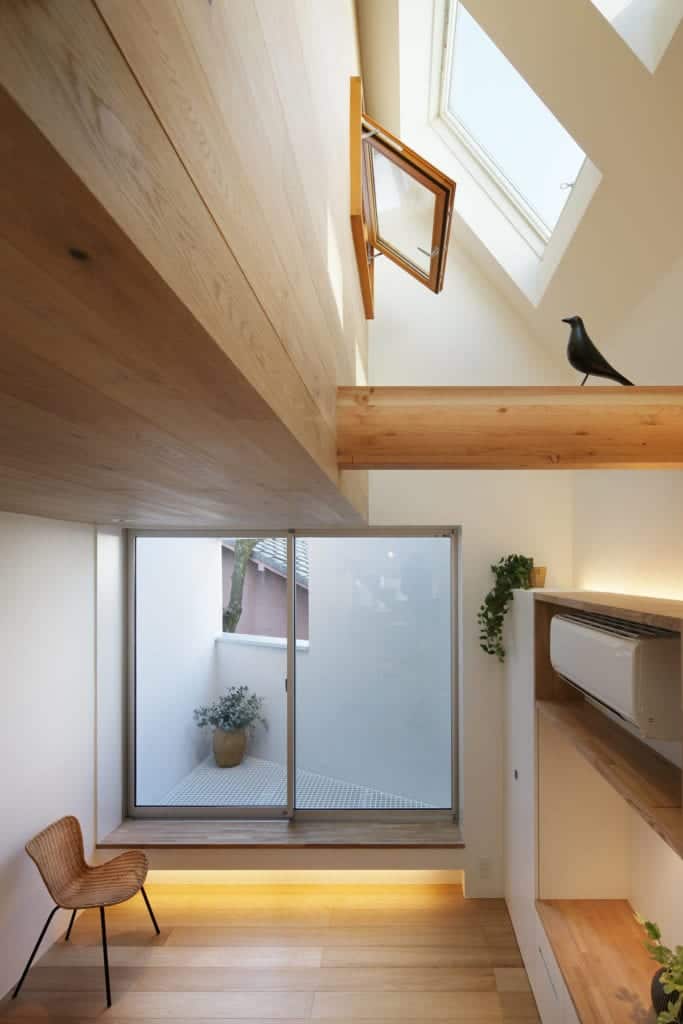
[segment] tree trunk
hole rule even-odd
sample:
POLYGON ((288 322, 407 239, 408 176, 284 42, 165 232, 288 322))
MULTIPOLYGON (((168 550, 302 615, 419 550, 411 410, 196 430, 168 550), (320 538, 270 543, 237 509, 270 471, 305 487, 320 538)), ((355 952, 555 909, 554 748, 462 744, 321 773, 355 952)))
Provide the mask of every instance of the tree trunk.
POLYGON ((231 633, 235 632, 243 610, 242 601, 245 577, 250 557, 258 541, 251 539, 241 539, 236 541, 234 552, 234 561, 229 602, 223 613, 223 631, 231 633))

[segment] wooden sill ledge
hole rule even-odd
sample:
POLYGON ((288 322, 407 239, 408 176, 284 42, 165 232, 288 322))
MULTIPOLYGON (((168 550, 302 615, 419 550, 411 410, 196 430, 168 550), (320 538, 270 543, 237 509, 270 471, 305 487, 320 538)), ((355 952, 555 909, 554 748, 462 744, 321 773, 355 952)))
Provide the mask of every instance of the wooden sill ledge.
POLYGON ((119 827, 97 844, 98 848, 190 849, 199 848, 350 848, 457 849, 465 846, 458 824, 448 820, 419 822, 321 821, 290 822, 286 821, 254 821, 142 819, 126 819, 119 827))
POLYGON ((657 967, 643 947, 643 930, 636 922, 632 909, 626 900, 538 900, 536 907, 581 1024, 633 1024, 637 1021, 654 1021, 650 998, 650 981, 657 967))

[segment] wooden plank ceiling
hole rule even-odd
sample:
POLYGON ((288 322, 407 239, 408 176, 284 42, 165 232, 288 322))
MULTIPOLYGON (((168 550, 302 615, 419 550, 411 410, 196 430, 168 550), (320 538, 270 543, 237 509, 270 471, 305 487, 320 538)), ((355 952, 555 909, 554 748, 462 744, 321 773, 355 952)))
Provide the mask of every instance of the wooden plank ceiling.
MULTIPOLYGON (((328 185, 326 174, 311 195, 308 178, 327 171, 323 146, 316 170, 293 159, 304 117, 315 136, 312 112, 283 103, 284 62, 300 59, 300 74, 314 73, 291 19, 274 10, 259 23, 252 0, 236 5, 160 4, 27 4, 11 1, 0 6, 0 257, 3 263, 0 284, 0 509, 73 519, 161 526, 240 525, 258 527, 360 524, 367 510, 366 481, 340 477, 336 464, 335 399, 337 383, 354 381, 357 356, 365 357, 366 328, 355 276, 350 236, 337 246, 342 305, 326 261, 337 216, 347 225, 347 207, 320 212, 318 200, 328 185), (279 25, 284 53, 272 49, 279 25)), ((345 105, 349 68, 341 67, 345 105)), ((338 132, 348 131, 345 107, 338 132)))
POLYGON ((338 465, 343 468, 577 469, 604 468, 683 468, 683 387, 593 387, 549 387, 411 387, 339 388, 337 407, 338 465))

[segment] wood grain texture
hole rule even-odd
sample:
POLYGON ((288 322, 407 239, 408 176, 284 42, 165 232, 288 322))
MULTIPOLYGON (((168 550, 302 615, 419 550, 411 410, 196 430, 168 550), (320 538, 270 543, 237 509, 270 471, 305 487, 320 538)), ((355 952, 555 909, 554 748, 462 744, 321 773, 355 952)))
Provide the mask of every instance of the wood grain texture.
POLYGON ((571 701, 581 699, 577 691, 556 672, 552 665, 550 657, 550 627, 552 618, 558 609, 556 605, 540 601, 534 601, 534 651, 535 695, 537 699, 547 701, 571 701))
POLYGON ((132 5, 125 0, 95 0, 99 10, 176 151, 328 425, 335 427, 335 384, 355 382, 355 343, 366 331, 357 294, 343 295, 344 285, 352 282, 353 252, 347 234, 345 213, 337 199, 347 178, 337 155, 348 143, 345 120, 319 120, 315 93, 321 93, 329 103, 346 95, 348 76, 357 70, 353 18, 336 17, 335 59, 323 77, 312 77, 305 37, 306 4, 295 6, 265 4, 249 0, 236 4, 198 4, 192 0, 176 0, 162 4, 149 0, 132 5), (330 267, 330 248, 337 247, 338 267, 330 267), (304 132, 306 137, 305 151, 296 143, 304 132), (343 309, 338 310, 336 272, 343 309))
POLYGON ((362 113, 363 114, 363 91, 360 77, 354 75, 350 81, 349 130, 350 216, 350 220, 359 284, 361 291, 366 319, 374 319, 374 262, 368 258, 368 230, 365 219, 363 182, 364 170, 362 113))
MULTIPOLYGON (((33 366, 7 364, 12 390, 1 432, 7 437, 2 508, 84 520, 129 519, 137 525, 207 525, 222 522, 264 524, 304 522, 359 521, 347 498, 339 494, 333 423, 333 387, 364 348, 364 336, 337 328, 332 340, 318 346, 319 358, 311 353, 311 324, 301 330, 299 300, 273 286, 270 306, 251 282, 94 4, 26 4, 10 1, 0 7, 0 85, 4 86, 2 152, 3 356, 20 342, 36 358, 33 366), (66 255, 73 246, 90 257, 77 264, 66 255), (332 360, 329 352, 342 336, 346 349, 332 360)), ((363 488, 344 486, 365 515, 363 488)), ((304 210, 300 226, 305 245, 307 222, 304 210)), ((316 223, 316 245, 320 248, 322 225, 316 223)))
MULTIPOLYGON (((359 518, 331 478, 303 448, 221 348, 171 290, 8 95, 0 89, 0 217, 2 224, 0 243, 0 466, 0 508, 84 521, 107 522, 114 518, 139 525, 200 526, 249 523, 266 527, 304 522, 358 522, 359 518), (76 262, 67 251, 74 244, 90 256, 76 262)), ((356 496, 362 507, 362 486, 356 496)))
POLYGON ((677 767, 631 735, 584 700, 568 702, 537 701, 538 713, 553 725, 676 853, 683 858, 683 815, 681 811, 681 772, 677 767))
POLYGON ((197 847, 308 847, 375 848, 393 847, 410 848, 463 848, 464 844, 458 826, 449 820, 417 822, 329 821, 254 821, 127 819, 123 824, 97 845, 102 848, 113 847, 165 848, 170 847, 190 849, 197 847))
POLYGON ((337 451, 339 467, 364 469, 421 468, 542 469, 619 468, 683 468, 683 387, 624 388, 608 387, 496 387, 342 387, 337 392, 337 451))
POLYGON ((98 915, 89 911, 78 916, 69 944, 59 940, 35 965, 18 1000, 0 1002, 0 1019, 26 1022, 34 1020, 93 1021, 104 1016, 120 1024, 130 1020, 156 1024, 172 1018, 203 1022, 223 1020, 228 1024, 323 1019, 339 1024, 353 1020, 446 1020, 455 1024, 503 1024, 509 1020, 539 1023, 503 900, 464 900, 460 886, 303 886, 211 886, 148 885, 162 933, 154 936, 143 908, 133 901, 107 911, 113 1008, 104 1011, 98 915), (201 925, 202 913, 219 911, 226 921, 222 929, 201 925), (389 914, 394 925, 381 928, 363 923, 389 914), (271 911, 282 915, 279 924, 263 925, 264 916, 271 911), (332 922, 341 913, 351 922, 344 928, 332 922), (328 925, 311 925, 314 918, 330 920, 328 925), (232 925, 236 906, 243 916, 232 925), (496 938, 503 932, 508 938, 504 946, 496 938))
POLYGON ((630 1024, 651 1019, 650 983, 656 967, 644 948, 642 928, 637 924, 630 906, 626 900, 546 900, 537 902, 537 909, 578 1015, 581 1024, 630 1024))
POLYGON ((545 590, 535 592, 534 598, 537 603, 549 603, 559 608, 566 607, 588 612, 596 612, 678 632, 683 630, 683 601, 626 594, 618 594, 588 591, 566 592, 556 592, 545 590))

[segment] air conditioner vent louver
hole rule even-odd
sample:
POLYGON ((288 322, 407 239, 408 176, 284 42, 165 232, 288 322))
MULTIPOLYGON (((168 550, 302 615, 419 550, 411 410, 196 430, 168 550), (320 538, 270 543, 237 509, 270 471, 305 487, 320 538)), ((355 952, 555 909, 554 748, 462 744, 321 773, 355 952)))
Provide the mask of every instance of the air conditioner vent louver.
POLYGON ((598 613, 580 613, 568 612, 562 614, 561 618, 602 630, 613 635, 623 636, 635 639, 643 637, 675 637, 680 635, 672 631, 661 628, 614 617, 598 613))
POLYGON ((578 689, 589 699, 636 726, 643 736, 649 738, 680 740, 683 733, 683 714, 681 710, 681 639, 678 633, 605 615, 568 612, 555 615, 551 621, 550 638, 551 663, 556 672, 578 689))

